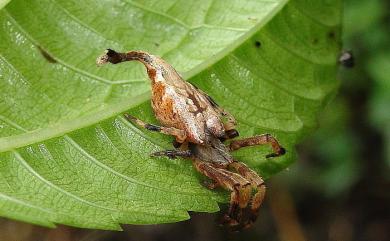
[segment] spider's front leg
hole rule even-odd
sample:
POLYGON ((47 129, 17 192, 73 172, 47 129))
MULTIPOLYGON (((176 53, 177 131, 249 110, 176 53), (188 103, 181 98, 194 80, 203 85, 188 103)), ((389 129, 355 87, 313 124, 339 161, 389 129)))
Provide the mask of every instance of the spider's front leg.
POLYGON ((188 158, 192 157, 192 152, 189 150, 163 150, 165 151, 160 151, 152 153, 151 156, 155 157, 160 156, 166 156, 171 159, 174 159, 178 157, 188 158))
POLYGON ((201 173, 211 179, 217 184, 223 188, 231 191, 229 212, 225 216, 225 220, 226 224, 233 227, 239 225, 241 221, 242 217, 242 210, 247 207, 251 197, 252 187, 250 183, 244 178, 238 174, 229 171, 225 169, 216 167, 209 163, 196 160, 193 163, 194 167, 201 173))
POLYGON ((266 158, 275 157, 279 156, 284 155, 286 151, 285 150, 273 136, 269 134, 265 134, 261 135, 258 135, 251 137, 243 139, 237 140, 232 141, 229 146, 230 151, 234 151, 244 147, 251 146, 268 144, 272 144, 271 145, 274 151, 273 153, 267 155, 266 158))
MULTIPOLYGON (((176 137, 176 142, 183 141, 186 139, 186 135, 185 135, 184 131, 175 128, 169 127, 164 127, 146 123, 139 119, 129 114, 125 113, 124 115, 127 120, 138 125, 139 126, 151 131, 154 131, 169 135, 176 137)), ((192 156, 192 154, 190 150, 166 150, 164 151, 160 151, 152 153, 151 156, 166 156, 172 159, 176 158, 177 157, 181 157, 188 158, 192 156)))
POLYGON ((139 119, 129 114, 125 113, 124 116, 127 120, 139 126, 151 131, 159 132, 164 134, 173 136, 175 137, 177 142, 181 143, 185 141, 187 137, 184 131, 173 127, 169 127, 159 126, 152 124, 150 124, 146 123, 139 119))

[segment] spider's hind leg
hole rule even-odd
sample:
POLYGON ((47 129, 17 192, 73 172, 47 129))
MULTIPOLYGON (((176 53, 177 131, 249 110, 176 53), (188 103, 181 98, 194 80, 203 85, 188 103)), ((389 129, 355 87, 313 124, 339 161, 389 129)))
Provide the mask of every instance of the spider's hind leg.
POLYGON ((250 182, 252 187, 255 192, 251 200, 249 210, 249 214, 241 224, 243 228, 250 227, 256 220, 258 215, 259 209, 263 201, 265 195, 266 189, 263 179, 255 172, 249 168, 243 163, 235 161, 228 166, 232 168, 245 178, 250 182))
POLYGON ((230 202, 229 210, 224 219, 224 223, 231 227, 235 227, 241 223, 242 215, 242 210, 246 208, 250 200, 252 188, 250 183, 244 178, 238 174, 229 171, 225 169, 216 167, 209 163, 195 160, 193 163, 195 168, 201 173, 213 180, 217 184, 223 188, 231 191, 230 202))

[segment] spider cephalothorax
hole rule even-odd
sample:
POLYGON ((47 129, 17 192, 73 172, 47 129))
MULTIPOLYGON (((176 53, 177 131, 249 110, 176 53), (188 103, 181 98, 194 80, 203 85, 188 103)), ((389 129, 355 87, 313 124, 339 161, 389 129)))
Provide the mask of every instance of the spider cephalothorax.
POLYGON ((238 133, 235 128, 236 122, 233 116, 222 108, 208 95, 182 78, 173 67, 160 58, 142 51, 130 51, 126 53, 119 53, 109 49, 96 60, 99 65, 109 62, 115 64, 127 61, 137 60, 143 63, 151 80, 152 88, 152 106, 156 117, 162 125, 160 126, 146 123, 128 114, 125 114, 126 119, 149 130, 175 136, 174 146, 180 149, 168 150, 152 153, 153 156, 166 156, 170 158, 181 157, 191 159, 195 168, 214 182, 208 188, 221 187, 231 191, 230 204, 229 210, 224 219, 225 224, 238 229, 248 227, 256 220, 259 208, 265 195, 265 186, 261 177, 255 172, 242 163, 234 159, 230 153, 243 147, 266 144, 271 144, 274 151, 266 157, 274 157, 282 155, 286 152, 279 144, 276 139, 269 134, 258 135, 249 138, 231 141, 229 145, 225 145, 223 141, 237 137, 238 133))

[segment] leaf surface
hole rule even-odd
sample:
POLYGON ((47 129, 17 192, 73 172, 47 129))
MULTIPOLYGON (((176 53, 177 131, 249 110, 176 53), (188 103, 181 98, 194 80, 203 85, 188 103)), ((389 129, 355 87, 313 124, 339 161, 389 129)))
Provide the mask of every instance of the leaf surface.
POLYGON ((238 129, 243 137, 267 132, 276 136, 289 152, 284 157, 266 160, 264 155, 270 152, 270 147, 247 148, 234 154, 238 159, 247 163, 266 178, 286 168, 295 159, 294 144, 316 126, 315 117, 335 91, 338 84, 335 75, 337 69, 336 62, 340 44, 340 16, 341 4, 339 0, 313 2, 301 0, 290 1, 286 6, 284 0, 262 1, 167 1, 29 1, 13 0, 0 14, 0 215, 45 226, 53 226, 57 223, 86 228, 120 229, 119 223, 142 224, 172 222, 189 219, 187 211, 214 212, 218 210, 217 202, 227 201, 227 192, 206 190, 201 184, 202 177, 195 172, 188 161, 148 157, 151 152, 171 147, 172 138, 139 129, 126 121, 120 113, 127 111, 147 122, 156 123, 150 105, 149 81, 142 66, 136 63, 97 68, 94 59, 106 48, 121 50, 141 49, 161 56, 174 66, 184 77, 204 90, 238 119, 238 129))

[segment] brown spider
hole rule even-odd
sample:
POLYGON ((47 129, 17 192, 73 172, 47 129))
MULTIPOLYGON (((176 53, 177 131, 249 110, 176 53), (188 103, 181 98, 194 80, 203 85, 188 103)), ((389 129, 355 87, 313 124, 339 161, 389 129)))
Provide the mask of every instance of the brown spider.
POLYGON ((279 156, 285 154, 285 149, 279 145, 278 141, 269 134, 259 135, 244 139, 231 141, 229 145, 222 144, 225 140, 234 138, 239 135, 235 128, 236 122, 233 116, 222 108, 208 95, 182 78, 173 67, 160 58, 143 51, 130 51, 126 53, 119 53, 109 49, 97 59, 97 64, 101 65, 109 62, 114 64, 134 60, 142 62, 146 67, 152 86, 152 106, 156 117, 163 126, 159 126, 146 123, 128 114, 124 115, 126 119, 146 129, 163 133, 175 137, 174 145, 176 149, 152 153, 152 156, 166 156, 170 158, 181 157, 191 159, 195 168, 214 182, 207 186, 211 189, 221 187, 231 191, 230 206, 224 217, 224 224, 235 229, 247 228, 256 220, 259 208, 264 198, 266 188, 263 179, 255 172, 242 163, 234 160, 230 152, 248 146, 271 144, 274 151, 266 158, 279 156))

